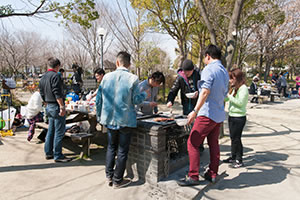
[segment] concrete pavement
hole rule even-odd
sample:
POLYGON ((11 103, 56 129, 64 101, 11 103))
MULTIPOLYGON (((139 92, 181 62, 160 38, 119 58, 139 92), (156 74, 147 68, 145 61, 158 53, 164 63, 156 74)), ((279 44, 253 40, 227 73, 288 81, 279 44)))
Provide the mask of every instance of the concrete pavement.
MULTIPOLYGON (((297 198, 300 193, 300 122, 300 99, 294 99, 270 104, 248 104, 248 120, 243 135, 243 141, 245 153, 244 158, 245 167, 238 169, 231 169, 225 163, 220 163, 220 179, 214 186, 203 180, 199 186, 183 188, 176 185, 175 180, 184 176, 188 168, 184 168, 171 175, 168 179, 160 182, 155 188, 143 183, 136 181, 128 188, 114 190, 106 185, 104 169, 105 157, 105 137, 101 136, 98 144, 93 144, 91 148, 91 157, 86 160, 75 160, 67 164, 55 163, 51 160, 45 160, 43 150, 43 144, 36 144, 36 139, 29 143, 26 139, 26 131, 17 131, 15 136, 2 138, 0 140, 0 200, 15 199, 142 199, 276 199, 286 199, 297 198)), ((221 159, 225 159, 230 154, 230 141, 228 137, 227 121, 225 123, 225 133, 226 137, 221 140, 221 159)), ((64 153, 72 157, 77 158, 79 150, 72 142, 67 139, 64 142, 64 153)), ((209 157, 207 148, 201 158, 201 173, 207 165, 209 157)), ((160 110, 168 110, 163 105, 160 110)))
MULTIPOLYGON (((184 176, 188 170, 188 166, 181 170, 175 173, 165 181, 159 183, 166 193, 165 196, 169 199, 241 199, 246 200, 259 199, 263 200, 268 199, 277 200, 297 198, 300 194, 300 125, 299 121, 300 117, 300 99, 282 100, 275 103, 263 104, 253 104, 249 103, 248 110, 247 123, 243 133, 242 140, 244 147, 244 161, 245 167, 238 169, 229 168, 229 165, 221 162, 219 170, 219 181, 215 184, 211 184, 202 179, 200 186, 188 187, 178 187, 175 180, 184 176)), ((230 142, 227 124, 225 120, 225 133, 226 137, 220 140, 221 160, 227 158, 230 154, 230 142)), ((209 160, 208 151, 201 156, 201 165, 200 174, 204 172, 209 160)))

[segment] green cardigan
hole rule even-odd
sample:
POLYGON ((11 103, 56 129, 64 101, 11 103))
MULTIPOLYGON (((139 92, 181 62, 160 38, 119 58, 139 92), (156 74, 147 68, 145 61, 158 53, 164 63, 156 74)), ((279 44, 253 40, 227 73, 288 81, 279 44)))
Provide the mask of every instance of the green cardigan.
POLYGON ((249 95, 247 86, 244 83, 238 90, 236 96, 233 96, 234 92, 234 91, 225 98, 225 101, 229 101, 229 116, 234 117, 241 117, 246 116, 246 106, 248 102, 248 97, 249 95))

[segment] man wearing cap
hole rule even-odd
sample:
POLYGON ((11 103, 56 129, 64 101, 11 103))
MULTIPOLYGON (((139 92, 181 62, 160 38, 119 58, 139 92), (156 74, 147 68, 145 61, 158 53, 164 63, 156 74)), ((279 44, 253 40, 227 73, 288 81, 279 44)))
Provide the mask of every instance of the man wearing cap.
POLYGON ((187 59, 185 60, 184 60, 181 67, 178 71, 178 75, 168 95, 167 102, 167 107, 171 108, 173 106, 174 102, 175 99, 179 90, 181 91, 181 101, 183 108, 183 113, 184 115, 188 115, 194 108, 197 102, 198 92, 198 88, 197 83, 200 79, 200 70, 194 66, 193 62, 191 60, 187 59), (192 93, 195 92, 195 95, 191 98, 187 98, 186 93, 192 93))

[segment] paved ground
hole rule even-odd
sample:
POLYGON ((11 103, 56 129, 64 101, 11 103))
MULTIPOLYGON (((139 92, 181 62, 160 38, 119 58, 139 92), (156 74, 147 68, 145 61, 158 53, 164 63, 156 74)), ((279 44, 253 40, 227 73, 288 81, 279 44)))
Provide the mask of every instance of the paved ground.
MULTIPOLYGON (((146 184, 135 182, 130 187, 119 190, 115 190, 105 185, 104 165, 105 159, 105 137, 100 135, 98 144, 92 144, 91 158, 86 160, 76 160, 66 164, 60 164, 45 160, 43 152, 43 144, 37 144, 35 139, 30 143, 26 141, 26 131, 18 131, 14 137, 0 138, 0 200, 15 199, 129 199, 227 199, 291 199, 300 195, 300 178, 300 125, 299 121, 300 115, 300 99, 294 99, 270 104, 263 104, 259 105, 253 104, 248 104, 248 121, 243 136, 243 142, 245 149, 244 163, 246 167, 239 169, 230 169, 227 164, 220 164, 220 181, 213 186, 202 180, 200 187, 179 188, 174 180, 186 174, 187 167, 171 175, 169 179, 163 181, 158 184, 159 188, 153 188, 146 184)), ((64 142, 64 153, 74 158, 78 156, 79 149, 67 139, 64 142)), ((221 140, 221 159, 227 158, 230 151, 230 140, 226 137, 221 140)), ((202 172, 208 161, 207 149, 201 158, 202 172)), ((225 123, 225 134, 228 135, 227 123, 225 123)), ((161 110, 169 111, 165 107, 161 105, 161 110)), ((19 94, 20 98, 26 95, 19 94)))

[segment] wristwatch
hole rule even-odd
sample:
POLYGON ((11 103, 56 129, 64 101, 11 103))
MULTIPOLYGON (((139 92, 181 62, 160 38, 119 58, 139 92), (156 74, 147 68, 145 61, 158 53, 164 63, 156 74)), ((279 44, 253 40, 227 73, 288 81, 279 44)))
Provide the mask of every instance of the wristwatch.
POLYGON ((194 112, 197 114, 198 114, 198 110, 197 112, 194 108, 193 111, 194 112))

